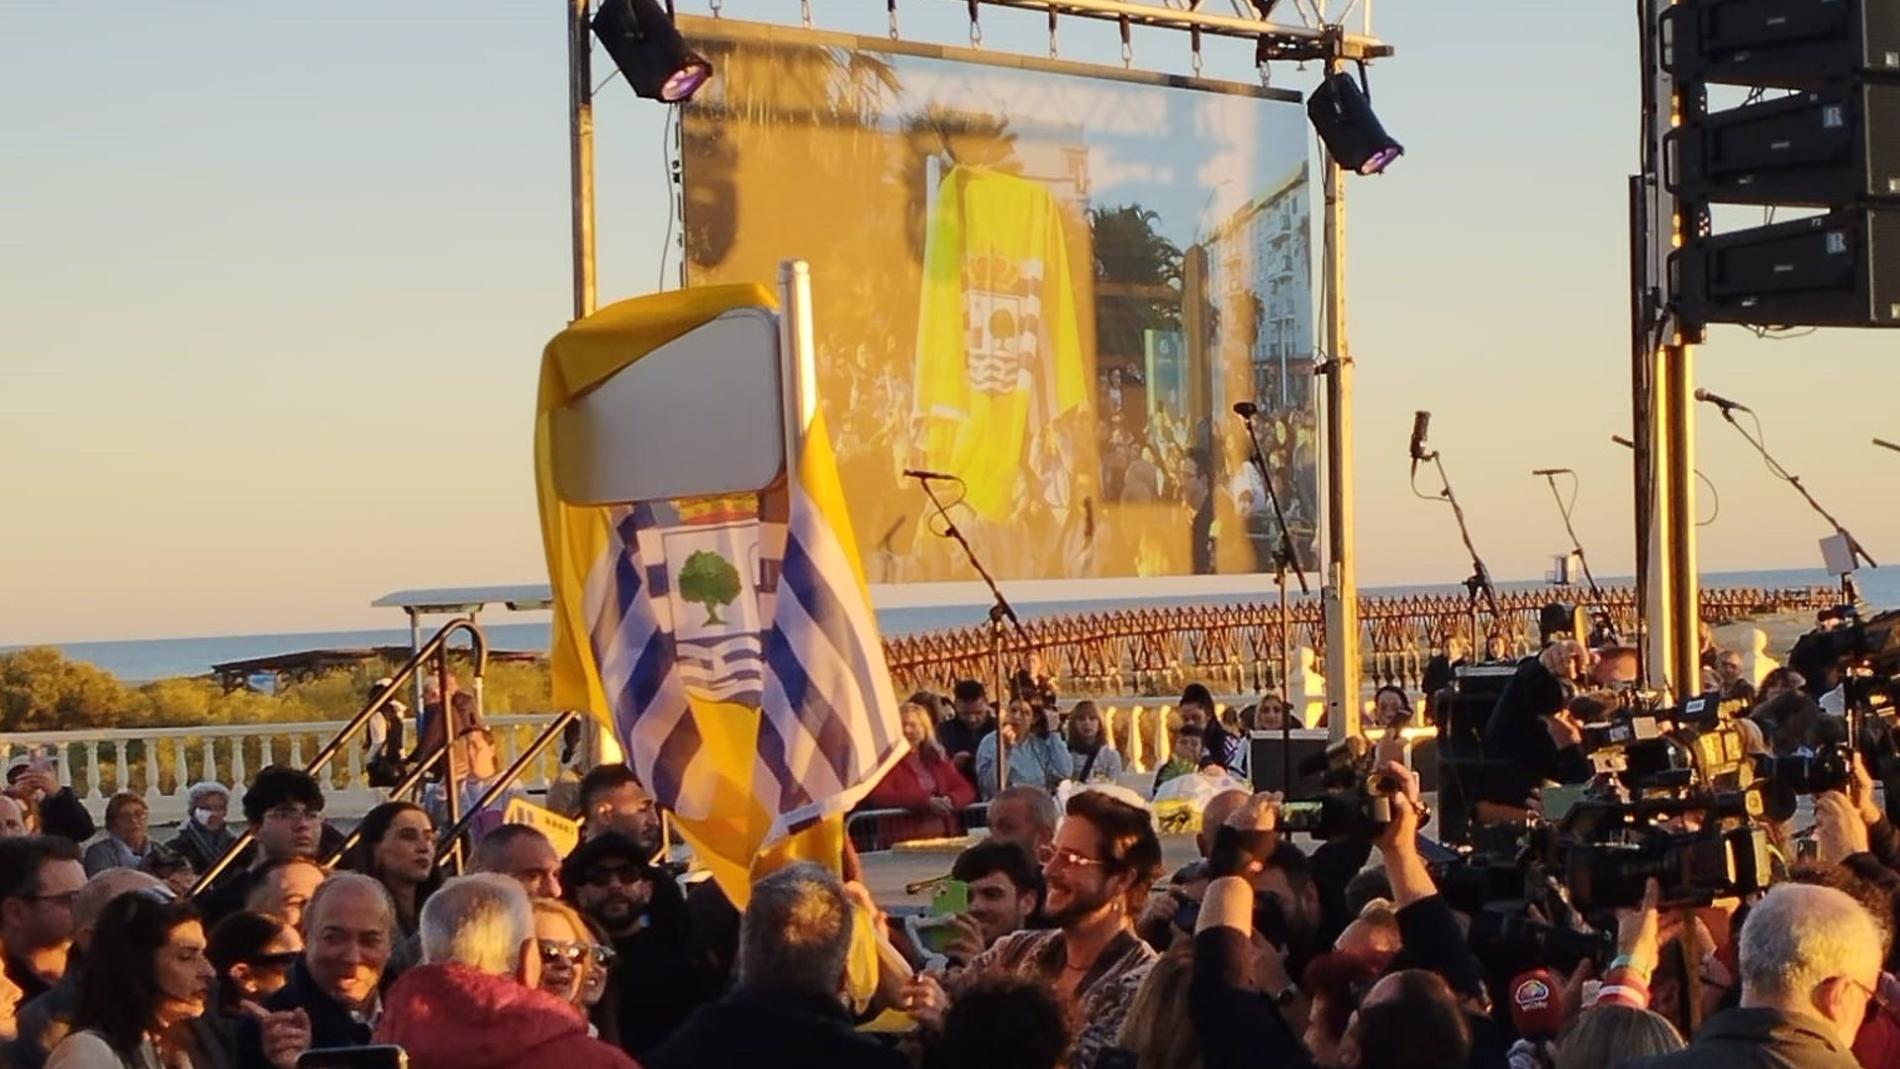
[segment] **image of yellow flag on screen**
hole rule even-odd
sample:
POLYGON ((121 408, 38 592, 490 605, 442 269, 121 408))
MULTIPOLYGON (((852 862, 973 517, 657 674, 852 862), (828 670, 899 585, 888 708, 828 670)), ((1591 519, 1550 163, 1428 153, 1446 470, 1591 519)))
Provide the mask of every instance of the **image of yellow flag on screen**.
MULTIPOLYGON (((809 859, 839 870, 843 817, 905 752, 897 712, 823 423, 816 417, 798 431, 785 476, 760 493, 591 505, 563 501, 555 487, 553 414, 634 363, 731 309, 775 307, 762 287, 742 285, 693 289, 620 302, 581 320, 550 342, 544 355, 536 432, 536 472, 554 611, 551 663, 555 704, 585 710, 611 729, 633 770, 735 905, 744 906, 753 877, 791 860, 809 859)), ((696 443, 663 443, 687 465, 696 443)))
POLYGON ((1031 464, 1027 452, 1032 433, 1086 402, 1090 375, 1078 328, 1077 295, 1072 281, 1059 206, 1048 188, 1032 180, 979 168, 956 167, 943 179, 928 220, 918 333, 915 410, 925 420, 924 467, 960 475, 966 482, 966 503, 985 521, 1010 522, 1018 475, 1031 464))

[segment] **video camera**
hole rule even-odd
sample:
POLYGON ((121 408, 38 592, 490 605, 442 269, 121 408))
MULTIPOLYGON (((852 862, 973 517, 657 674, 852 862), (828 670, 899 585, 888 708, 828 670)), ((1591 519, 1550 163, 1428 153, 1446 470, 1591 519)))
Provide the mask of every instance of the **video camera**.
POLYGON ((1884 612, 1863 621, 1853 606, 1839 606, 1818 614, 1818 627, 1799 638, 1789 656, 1789 666, 1807 679, 1811 695, 1826 693, 1837 680, 1843 692, 1848 731, 1846 745, 1860 752, 1873 777, 1886 780, 1900 775, 1900 610, 1884 612))
MULTIPOLYGON (((1365 738, 1349 737, 1302 763, 1299 770, 1303 776, 1320 775, 1325 792, 1317 797, 1287 801, 1282 805, 1280 819, 1282 828, 1290 832, 1306 832, 1323 841, 1343 836, 1375 837, 1393 818, 1392 796, 1403 792, 1404 786, 1393 774, 1378 769, 1376 750, 1365 738)), ((1429 820, 1429 810, 1421 806, 1420 823, 1429 820)))
POLYGON ((1748 738, 1735 720, 1748 709, 1745 700, 1722 700, 1709 696, 1696 697, 1674 706, 1662 706, 1657 696, 1641 692, 1626 692, 1616 695, 1620 704, 1605 718, 1584 724, 1581 746, 1600 775, 1614 777, 1632 794, 1640 795, 1684 790, 1695 786, 1724 789, 1741 789, 1755 778, 1754 765, 1748 752, 1748 738))

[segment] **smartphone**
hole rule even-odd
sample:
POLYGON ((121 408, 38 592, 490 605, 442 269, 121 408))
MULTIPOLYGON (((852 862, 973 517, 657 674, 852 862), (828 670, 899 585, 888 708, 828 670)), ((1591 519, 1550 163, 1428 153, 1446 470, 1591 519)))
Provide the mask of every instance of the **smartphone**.
POLYGON ((1193 935, 1201 906, 1200 902, 1182 895, 1172 921, 1173 925, 1181 931, 1189 935, 1193 935))
POLYGON ((934 916, 953 916, 967 913, 969 909, 969 884, 961 880, 951 879, 942 883, 933 897, 930 911, 934 916))
POLYGON ((408 1069, 409 1063, 405 1049, 396 1045, 372 1045, 308 1050, 298 1057, 295 1063, 296 1069, 408 1069))
POLYGON ((931 916, 912 919, 912 931, 917 942, 933 954, 944 955, 956 931, 948 916, 931 916))

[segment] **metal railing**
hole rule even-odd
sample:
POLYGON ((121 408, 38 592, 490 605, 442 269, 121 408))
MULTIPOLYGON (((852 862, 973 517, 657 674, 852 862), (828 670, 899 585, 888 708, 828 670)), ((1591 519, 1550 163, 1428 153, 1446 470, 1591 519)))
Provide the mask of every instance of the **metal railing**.
MULTIPOLYGON (((465 630, 471 641, 472 684, 479 719, 479 702, 487 660, 487 638, 472 617, 459 617, 448 622, 414 652, 369 699, 361 711, 334 734, 303 769, 306 773, 318 777, 338 752, 360 750, 351 744, 367 725, 432 659, 436 660, 442 704, 438 714, 443 724, 441 755, 447 765, 443 772, 449 820, 460 820, 456 789, 459 776, 454 757, 453 713, 445 651, 450 637, 465 630)), ((197 894, 212 886, 255 838, 255 832, 247 827, 224 853, 201 873, 191 892, 197 894)), ((434 751, 420 754, 424 764, 433 764, 437 755, 434 751)), ((452 854, 452 866, 459 872, 459 852, 452 854)), ((417 733, 419 754, 424 743, 421 731, 417 733)), ((411 776, 412 789, 417 777, 411 776)))
MULTIPOLYGON (((1277 607, 1264 604, 1147 608, 1039 618, 1025 621, 1029 646, 1039 651, 1063 694, 1079 697, 1113 694, 1157 695, 1175 693, 1189 680, 1200 680, 1217 692, 1256 693, 1286 689, 1275 668, 1282 639, 1277 607)), ((1416 690, 1430 657, 1454 634, 1472 640, 1474 611, 1464 596, 1362 597, 1359 611, 1364 674, 1368 688, 1390 682, 1416 690)), ((993 651, 987 627, 970 627, 895 637, 884 644, 896 689, 947 692, 958 678, 987 679, 993 651)), ((1479 650, 1490 634, 1502 637, 1508 654, 1520 655, 1536 647, 1538 614, 1547 603, 1562 602, 1605 612, 1625 636, 1636 632, 1636 602, 1632 588, 1605 588, 1600 602, 1580 588, 1548 587, 1500 593, 1497 619, 1484 610, 1476 614, 1479 650)), ((1784 589, 1737 588, 1704 590, 1701 603, 1704 622, 1721 623, 1786 611, 1813 611, 1833 604, 1839 596, 1831 588, 1784 589)), ((1290 606, 1290 647, 1306 647, 1323 660, 1326 640, 1319 601, 1304 598, 1290 606)), ((1018 658, 1027 652, 1022 638, 1004 635, 1005 655, 1018 658)))

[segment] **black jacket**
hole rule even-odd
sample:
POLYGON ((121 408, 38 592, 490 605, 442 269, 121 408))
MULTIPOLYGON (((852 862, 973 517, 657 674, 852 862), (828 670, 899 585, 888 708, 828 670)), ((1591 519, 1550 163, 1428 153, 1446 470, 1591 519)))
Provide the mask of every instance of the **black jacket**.
POLYGON ((1735 1008, 1713 1015, 1696 1034, 1690 1047, 1677 1053, 1628 1063, 1630 1069, 1860 1069, 1849 1048, 1838 1040, 1826 1022, 1816 1017, 1763 1008, 1735 1008))
POLYGON ((204 873, 235 843, 236 837, 226 828, 214 835, 199 825, 189 822, 180 828, 180 834, 171 840, 167 846, 187 859, 196 873, 204 873))
MULTIPOLYGON (((352 1013, 322 990, 308 970, 304 959, 300 957, 293 965, 286 986, 263 1001, 264 1008, 274 1012, 302 1008, 309 1017, 311 1026, 311 1050, 366 1045, 371 1042, 372 1029, 369 1024, 358 1021, 352 1013)), ((261 1031, 257 1019, 248 1017, 238 1020, 236 1041, 239 1069, 272 1069, 262 1047, 261 1031)))
POLYGON ((998 728, 998 718, 992 713, 978 728, 970 728, 957 716, 936 725, 936 736, 947 757, 954 762, 959 755, 964 755, 969 759, 958 766, 974 786, 975 782, 974 755, 983 737, 998 728))
POLYGON ((840 1001, 807 993, 756 990, 740 987, 721 1001, 699 1008, 669 1040, 639 1059, 645 1069, 723 1069, 727 1067, 768 1066, 772 1069, 908 1069, 909 1061, 877 1040, 857 1033, 840 1001))
POLYGON ((1187 1009, 1201 1047, 1203 1069, 1310 1069, 1315 1063, 1268 997, 1254 987, 1251 974, 1251 953, 1247 937, 1233 927, 1212 926, 1194 935, 1194 957, 1187 1009))
POLYGON ((40 826, 42 834, 59 836, 82 844, 94 836, 97 830, 94 822, 84 805, 77 797, 72 787, 68 786, 44 796, 39 803, 40 826))
POLYGON ((1558 749, 1543 720, 1565 707, 1565 686, 1534 656, 1523 661, 1499 697, 1484 733, 1484 756, 1489 760, 1481 793, 1485 800, 1520 807, 1543 782, 1580 783, 1590 779, 1593 771, 1590 762, 1577 746, 1558 749))
POLYGON ((36 997, 23 1001, 17 1008, 18 1037, 5 1046, 5 1057, 0 1063, 15 1069, 41 1069, 49 1058, 51 1047, 71 1031, 71 1022, 78 1005, 78 987, 83 968, 75 956, 60 981, 36 997))

